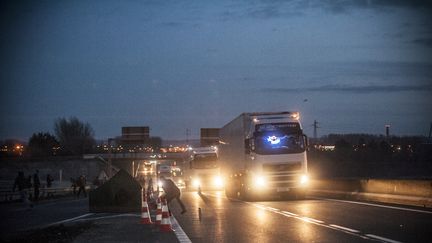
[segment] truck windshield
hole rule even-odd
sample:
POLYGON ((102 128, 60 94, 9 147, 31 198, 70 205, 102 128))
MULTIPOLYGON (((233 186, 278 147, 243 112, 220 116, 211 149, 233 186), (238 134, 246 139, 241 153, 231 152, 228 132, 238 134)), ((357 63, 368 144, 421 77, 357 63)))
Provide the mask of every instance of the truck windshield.
POLYGON ((256 153, 261 154, 277 154, 296 153, 305 152, 305 147, 304 140, 301 131, 299 123, 278 123, 276 124, 260 124, 256 126, 256 130, 254 134, 255 138, 255 149, 256 153))
POLYGON ((217 155, 215 154, 198 154, 194 155, 192 163, 193 164, 193 168, 200 169, 210 169, 217 168, 218 165, 217 160, 217 155))

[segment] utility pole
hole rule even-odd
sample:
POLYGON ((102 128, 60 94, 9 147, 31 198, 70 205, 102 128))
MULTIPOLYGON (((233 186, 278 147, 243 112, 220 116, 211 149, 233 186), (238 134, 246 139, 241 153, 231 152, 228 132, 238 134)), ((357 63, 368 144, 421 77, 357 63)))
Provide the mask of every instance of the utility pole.
POLYGON ((388 123, 386 126, 385 124, 386 134, 386 139, 388 140, 390 136, 390 126, 388 123))
POLYGON ((314 125, 313 123, 314 130, 314 134, 313 134, 315 142, 317 141, 317 129, 321 127, 318 126, 318 123, 315 119, 314 121, 314 125))
POLYGON ((186 140, 186 144, 189 145, 189 140, 190 130, 188 127, 186 130, 186 138, 187 136, 186 140))

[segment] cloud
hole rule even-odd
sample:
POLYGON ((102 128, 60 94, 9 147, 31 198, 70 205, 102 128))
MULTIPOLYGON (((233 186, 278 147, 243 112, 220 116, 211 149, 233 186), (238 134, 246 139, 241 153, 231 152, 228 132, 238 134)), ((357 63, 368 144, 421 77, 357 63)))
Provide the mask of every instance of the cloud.
POLYGON ((167 27, 171 27, 175 28, 179 27, 183 25, 183 23, 179 22, 171 21, 169 22, 165 22, 161 23, 162 26, 167 27))
POLYGON ((420 92, 420 91, 427 92, 432 92, 432 85, 368 85, 364 86, 342 85, 324 85, 322 86, 311 87, 299 88, 267 88, 261 89, 262 92, 281 93, 307 92, 339 92, 362 93, 382 93, 405 92, 409 91, 420 92))
POLYGON ((289 17, 302 15, 304 10, 311 9, 323 9, 333 13, 346 13, 356 9, 375 9, 379 10, 391 8, 408 8, 422 10, 432 10, 432 1, 426 0, 413 0, 409 1, 405 0, 313 0, 309 1, 299 0, 261 0, 259 1, 245 1, 248 7, 246 15, 251 17, 263 19, 283 17, 289 17))
POLYGON ((413 40, 410 42, 416 44, 427 47, 432 48, 432 38, 421 38, 413 40))

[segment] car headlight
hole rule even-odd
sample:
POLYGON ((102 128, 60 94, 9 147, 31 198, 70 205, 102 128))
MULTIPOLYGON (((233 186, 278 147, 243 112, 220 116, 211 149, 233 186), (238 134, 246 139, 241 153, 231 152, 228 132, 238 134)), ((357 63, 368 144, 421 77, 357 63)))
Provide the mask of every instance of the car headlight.
POLYGON ((214 185, 217 187, 222 187, 224 183, 223 184, 223 180, 222 177, 218 176, 217 175, 214 179, 214 185))
POLYGON ((192 183, 194 187, 199 187, 200 185, 201 184, 199 179, 194 179, 192 183))
POLYGON ((309 181, 309 177, 306 175, 302 175, 300 178, 300 184, 304 186, 305 185, 307 185, 309 181))
POLYGON ((254 179, 254 183, 257 188, 261 188, 266 186, 267 182, 265 178, 266 177, 260 176, 256 176, 254 179))

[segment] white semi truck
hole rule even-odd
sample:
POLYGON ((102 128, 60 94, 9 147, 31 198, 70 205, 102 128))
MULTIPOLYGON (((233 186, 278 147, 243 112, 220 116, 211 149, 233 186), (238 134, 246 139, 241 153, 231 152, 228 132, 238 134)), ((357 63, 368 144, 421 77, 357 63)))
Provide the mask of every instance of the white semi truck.
POLYGON ((215 189, 223 189, 223 182, 220 176, 220 170, 218 157, 217 148, 213 146, 209 147, 203 147, 191 148, 189 151, 189 155, 183 167, 183 174, 186 188, 195 190, 208 189, 214 190, 215 189))
POLYGON ((306 149, 307 145, 307 137, 303 133, 299 118, 299 112, 267 112, 243 113, 220 129, 220 137, 219 156, 221 167, 225 180, 225 191, 227 196, 233 198, 237 197, 243 199, 248 200, 276 195, 286 196, 293 195, 297 198, 304 198, 306 187, 308 182, 306 149))

